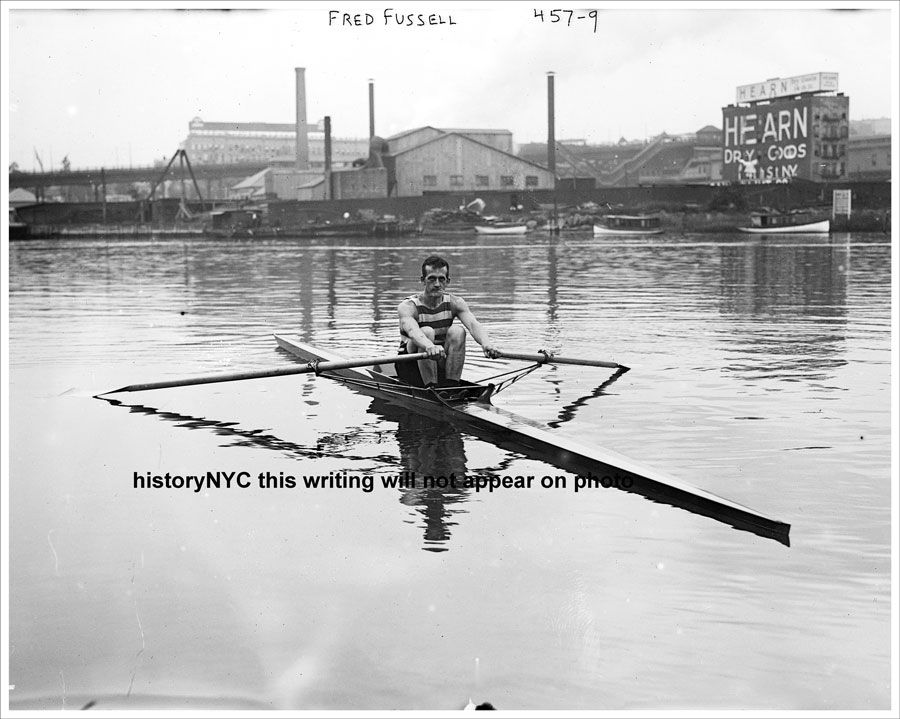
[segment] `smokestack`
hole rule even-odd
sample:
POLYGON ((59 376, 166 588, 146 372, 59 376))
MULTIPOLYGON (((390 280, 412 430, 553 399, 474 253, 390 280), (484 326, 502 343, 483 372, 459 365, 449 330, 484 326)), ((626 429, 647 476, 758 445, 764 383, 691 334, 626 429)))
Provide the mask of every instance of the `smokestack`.
POLYGON ((296 170, 305 170, 309 169, 309 152, 307 130, 305 78, 305 68, 298 68, 294 69, 296 74, 296 170))
POLYGON ((554 87, 554 72, 550 71, 547 75, 548 109, 548 139, 547 143, 548 159, 548 169, 556 176, 555 128, 554 87))
POLYGON ((330 200, 333 196, 333 192, 331 176, 332 148, 331 125, 331 120, 330 116, 324 116, 324 168, 327 194, 326 199, 330 200))
POLYGON ((369 99, 369 137, 371 138, 375 136, 375 125, 374 102, 374 80, 370 78, 368 81, 369 99))
POLYGON ((324 121, 324 168, 326 172, 330 172, 331 168, 332 141, 331 134, 331 120, 330 116, 325 116, 324 121))

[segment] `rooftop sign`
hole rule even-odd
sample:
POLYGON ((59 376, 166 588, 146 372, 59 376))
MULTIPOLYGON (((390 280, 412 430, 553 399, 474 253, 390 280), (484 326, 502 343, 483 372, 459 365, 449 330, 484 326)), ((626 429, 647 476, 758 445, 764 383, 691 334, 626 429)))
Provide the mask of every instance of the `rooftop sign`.
POLYGON ((762 82, 736 87, 736 103, 756 102, 780 97, 797 95, 803 93, 838 91, 838 73, 819 72, 810 74, 785 78, 773 78, 762 82))

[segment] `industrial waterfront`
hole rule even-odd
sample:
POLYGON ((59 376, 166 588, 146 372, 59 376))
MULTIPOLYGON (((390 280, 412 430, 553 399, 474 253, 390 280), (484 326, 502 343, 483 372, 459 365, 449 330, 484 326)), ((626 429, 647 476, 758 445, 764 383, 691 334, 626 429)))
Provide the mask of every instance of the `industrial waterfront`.
POLYGON ((128 225, 133 235, 198 234, 252 237, 397 234, 435 228, 422 221, 428 211, 457 211, 478 202, 480 223, 529 222, 529 229, 572 230, 603 222, 606 214, 694 214, 691 231, 722 230, 721 218, 698 220, 697 214, 726 210, 732 215, 730 229, 738 229, 750 212, 833 214, 833 193, 849 192, 858 215, 845 211, 841 230, 889 230, 891 134, 862 135, 877 123, 850 122, 850 97, 839 91, 838 73, 816 73, 737 88, 738 101, 722 108, 722 129, 711 124, 682 135, 661 134, 643 141, 597 147, 578 140, 556 140, 555 73, 547 72, 547 143, 516 144, 508 129, 415 127, 382 139, 376 132, 375 85, 368 82, 369 138, 365 140, 332 137, 330 115, 313 124, 307 122, 306 68, 295 68, 296 124, 207 122, 198 116, 190 121, 188 136, 162 168, 125 169, 72 171, 66 160, 63 172, 28 173, 11 167, 10 186, 17 188, 11 216, 15 238, 92 235, 71 225, 128 225), (42 202, 48 187, 62 203, 42 202), (117 188, 111 185, 113 178, 133 181, 117 188))

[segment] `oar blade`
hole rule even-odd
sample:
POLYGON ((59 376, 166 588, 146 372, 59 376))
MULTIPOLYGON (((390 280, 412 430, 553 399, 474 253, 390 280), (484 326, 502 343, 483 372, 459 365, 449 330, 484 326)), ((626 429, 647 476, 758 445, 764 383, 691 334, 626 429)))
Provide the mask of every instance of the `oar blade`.
POLYGON ((123 392, 132 392, 185 386, 263 378, 291 374, 300 374, 314 371, 312 367, 304 366, 283 368, 233 373, 218 375, 201 376, 129 385, 103 394, 111 394, 123 392))

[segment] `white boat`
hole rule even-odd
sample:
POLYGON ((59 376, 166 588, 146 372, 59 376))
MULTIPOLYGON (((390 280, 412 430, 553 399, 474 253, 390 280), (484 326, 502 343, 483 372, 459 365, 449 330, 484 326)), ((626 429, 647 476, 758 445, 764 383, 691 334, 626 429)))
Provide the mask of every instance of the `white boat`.
POLYGON ((664 231, 661 226, 660 217, 656 215, 605 215, 602 220, 602 224, 594 224, 593 229, 594 236, 615 235, 651 235, 660 234, 664 231))
POLYGON ((494 235, 518 235, 527 233, 528 229, 527 224, 513 223, 497 223, 493 224, 476 225, 475 230, 477 234, 494 235))
POLYGON ((736 228, 741 232, 752 234, 792 234, 805 233, 828 234, 830 230, 830 220, 826 219, 818 221, 810 222, 808 213, 779 214, 775 213, 751 213, 751 226, 736 228))

